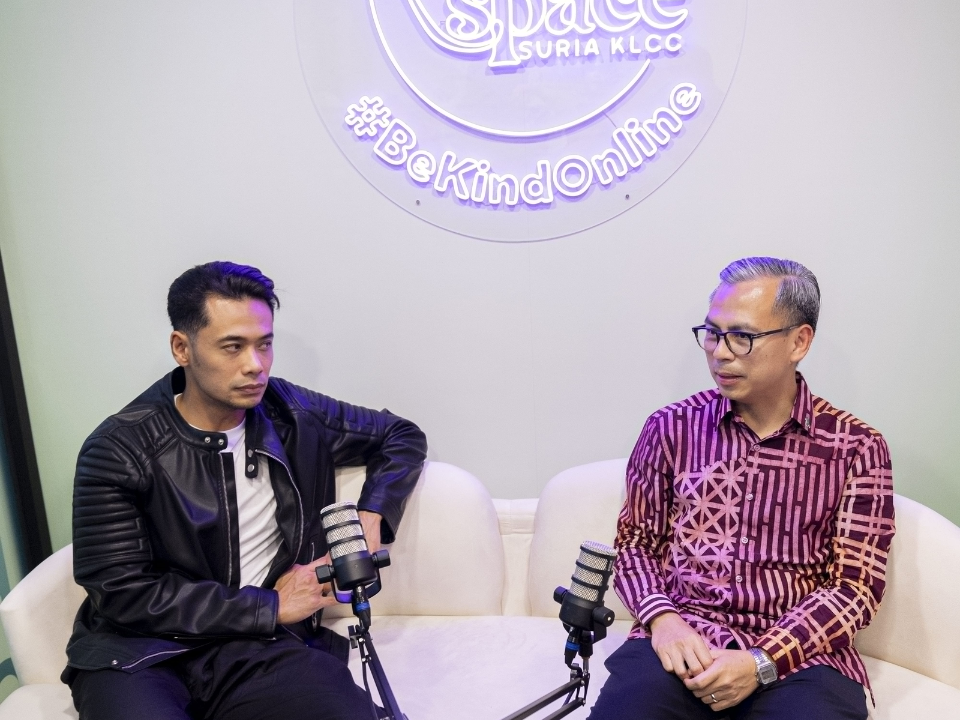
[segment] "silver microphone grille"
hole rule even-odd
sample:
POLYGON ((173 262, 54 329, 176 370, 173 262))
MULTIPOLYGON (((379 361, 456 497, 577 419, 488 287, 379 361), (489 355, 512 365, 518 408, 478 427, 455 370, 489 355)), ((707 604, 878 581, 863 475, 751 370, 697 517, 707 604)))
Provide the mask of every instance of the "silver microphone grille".
POLYGON ((580 563, 595 569, 607 572, 611 570, 613 563, 616 558, 616 551, 608 545, 593 541, 585 541, 581 546, 581 552, 579 558, 580 563))
POLYGON ((321 510, 321 524, 325 531, 327 545, 331 555, 331 559, 337 559, 349 554, 367 551, 367 548, 355 503, 351 501, 345 501, 327 506, 321 510))
POLYGON ((571 585, 569 592, 573 595, 591 603, 599 603, 600 599, 600 591, 593 588, 573 582, 571 585))
POLYGON ((336 526, 326 531, 327 546, 331 546, 341 542, 355 538, 363 539, 363 534, 362 527, 357 521, 346 525, 336 526))
POLYGON ((609 546, 593 541, 586 541, 581 546, 581 550, 574 573, 571 579, 570 593, 591 603, 600 603, 616 556, 615 551, 609 546))
POLYGON ((571 579, 574 583, 578 582, 584 584, 597 586, 602 585, 604 578, 604 574, 585 569, 578 565, 575 570, 571 579))
POLYGON ((322 524, 325 529, 333 525, 354 521, 359 521, 359 518, 356 506, 352 501, 345 501, 327 506, 321 510, 321 520, 322 524))
POLYGON ((362 552, 368 549, 364 538, 361 536, 359 539, 341 543, 330 547, 331 560, 335 560, 339 558, 350 554, 362 552))

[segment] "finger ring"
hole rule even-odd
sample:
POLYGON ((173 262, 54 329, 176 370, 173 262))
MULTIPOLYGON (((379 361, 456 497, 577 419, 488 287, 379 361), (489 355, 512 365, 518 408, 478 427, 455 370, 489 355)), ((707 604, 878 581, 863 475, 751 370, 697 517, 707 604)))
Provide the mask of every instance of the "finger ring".
POLYGON ((710 695, 713 704, 718 702, 718 700, 713 692, 710 695))

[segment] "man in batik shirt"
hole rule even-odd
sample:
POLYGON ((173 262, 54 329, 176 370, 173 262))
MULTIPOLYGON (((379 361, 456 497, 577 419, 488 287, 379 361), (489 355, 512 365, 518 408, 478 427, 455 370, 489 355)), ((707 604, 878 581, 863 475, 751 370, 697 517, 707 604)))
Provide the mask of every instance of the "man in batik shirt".
POLYGON ((610 676, 591 715, 591 720, 654 720, 704 718, 834 720, 867 718, 865 666, 853 645, 854 634, 874 618, 884 590, 886 556, 895 530, 889 450, 879 432, 811 393, 796 368, 812 346, 821 297, 815 276, 798 262, 768 258, 748 258, 734 262, 722 272, 703 325, 693 328, 717 387, 657 411, 647 421, 626 470, 627 495, 617 529, 616 592, 637 619, 628 639, 607 661, 610 676))

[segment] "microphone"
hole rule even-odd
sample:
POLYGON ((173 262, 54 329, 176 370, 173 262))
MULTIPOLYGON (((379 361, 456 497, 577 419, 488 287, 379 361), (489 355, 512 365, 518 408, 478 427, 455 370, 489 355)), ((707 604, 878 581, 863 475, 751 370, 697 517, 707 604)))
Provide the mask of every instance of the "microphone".
POLYGON ((355 503, 349 500, 327 506, 321 510, 320 517, 333 565, 324 565, 316 567, 316 575, 320 583, 334 582, 336 589, 335 594, 338 601, 343 603, 352 602, 356 613, 369 626, 369 604, 366 600, 381 590, 379 568, 390 565, 389 552, 384 548, 373 554, 369 553, 355 503), (365 589, 373 585, 369 594, 365 589))
POLYGON ((561 586, 556 588, 553 599, 561 605, 559 616, 565 627, 570 631, 565 652, 568 666, 573 660, 574 655, 581 650, 581 640, 588 639, 584 651, 590 653, 593 640, 602 640, 606 635, 606 628, 612 624, 615 618, 614 612, 603 605, 603 599, 613 569, 616 553, 610 546, 592 541, 587 541, 582 544, 569 590, 561 586), (593 633, 592 638, 586 634, 593 633))

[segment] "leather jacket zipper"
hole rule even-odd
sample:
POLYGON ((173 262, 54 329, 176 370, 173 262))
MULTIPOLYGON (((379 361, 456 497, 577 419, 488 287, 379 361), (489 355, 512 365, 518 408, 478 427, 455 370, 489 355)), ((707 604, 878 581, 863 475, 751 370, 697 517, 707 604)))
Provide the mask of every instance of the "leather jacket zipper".
POLYGON ((188 649, 177 649, 179 650, 162 651, 150 654, 137 660, 134 662, 121 667, 122 670, 128 670, 150 659, 165 655, 177 655, 182 654, 188 651, 188 649))
POLYGON ((223 493, 223 497, 227 528, 227 549, 228 567, 227 586, 232 586, 233 555, 231 517, 229 497, 224 466, 223 456, 218 453, 223 493))
POLYGON ((258 449, 254 451, 272 459, 284 467, 290 482, 297 496, 299 516, 298 517, 298 526, 297 549, 293 556, 293 562, 296 563, 300 555, 301 548, 302 548, 305 519, 301 494, 293 479, 292 472, 286 462, 280 458, 264 450, 258 449))

